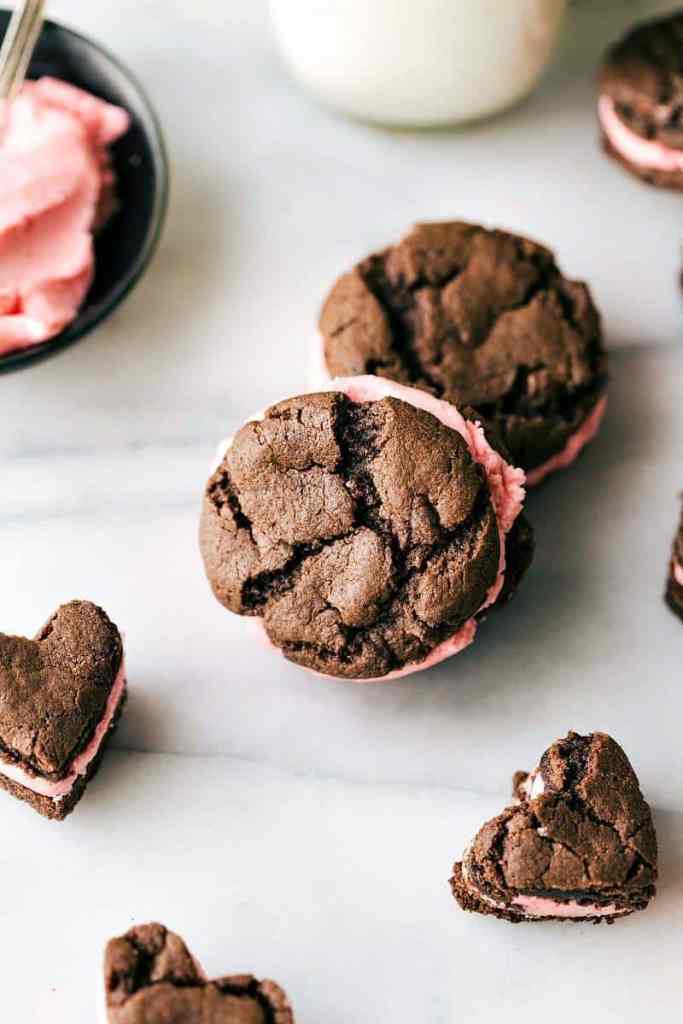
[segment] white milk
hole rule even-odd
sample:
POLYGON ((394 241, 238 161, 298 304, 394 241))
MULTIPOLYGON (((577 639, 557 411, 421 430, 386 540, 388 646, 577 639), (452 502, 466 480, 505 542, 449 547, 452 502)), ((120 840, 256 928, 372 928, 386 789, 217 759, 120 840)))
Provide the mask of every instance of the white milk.
POLYGON ((457 123, 492 115, 524 97, 535 85, 551 55, 563 21, 567 0, 271 0, 272 15, 284 55, 295 77, 321 101, 351 116, 387 125, 432 126, 457 123))

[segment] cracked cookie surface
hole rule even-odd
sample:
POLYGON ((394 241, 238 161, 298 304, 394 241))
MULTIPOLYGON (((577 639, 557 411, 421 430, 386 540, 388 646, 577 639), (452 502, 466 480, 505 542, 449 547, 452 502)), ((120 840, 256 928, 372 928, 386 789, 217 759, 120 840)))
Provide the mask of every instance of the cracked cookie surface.
POLYGON ((635 773, 621 747, 607 734, 595 733, 585 737, 572 733, 546 750, 538 769, 529 776, 518 772, 513 780, 514 792, 519 801, 483 826, 462 861, 456 864, 451 882, 454 896, 464 909, 498 916, 514 922, 531 919, 555 919, 612 920, 627 913, 645 908, 655 893, 657 870, 657 843, 650 810, 643 797, 635 773))
POLYGON ((87 742, 96 723, 102 715, 109 693, 122 661, 123 651, 120 633, 102 609, 87 601, 73 601, 60 607, 34 640, 0 633, 0 751, 42 776, 57 779, 64 774, 73 758, 87 742))
POLYGON ((462 408, 470 405, 501 437, 515 464, 527 470, 537 468, 562 451, 595 407, 606 390, 606 355, 602 345, 599 317, 586 285, 562 277, 549 249, 519 236, 460 222, 418 224, 398 245, 367 258, 338 280, 324 304, 320 319, 326 369, 332 377, 372 373, 423 389, 462 408))
MULTIPOLYGON (((240 430, 207 486, 201 525, 201 548, 208 577, 218 600, 237 614, 261 616, 269 638, 291 660, 326 674, 352 678, 374 678, 421 660, 479 611, 498 576, 500 545, 498 525, 485 473, 473 460, 463 437, 428 413, 392 397, 357 404, 338 391, 290 399, 269 409, 262 421, 250 423, 240 430)), ((531 556, 527 527, 510 532, 519 549, 509 553, 523 572, 531 556)))
POLYGON ((106 949, 104 965, 106 1007, 108 1024, 294 1024, 294 1018, 287 997, 280 987, 269 981, 259 981, 250 975, 239 975, 207 980, 180 937, 159 924, 154 923, 134 927, 122 937, 111 940, 106 949))

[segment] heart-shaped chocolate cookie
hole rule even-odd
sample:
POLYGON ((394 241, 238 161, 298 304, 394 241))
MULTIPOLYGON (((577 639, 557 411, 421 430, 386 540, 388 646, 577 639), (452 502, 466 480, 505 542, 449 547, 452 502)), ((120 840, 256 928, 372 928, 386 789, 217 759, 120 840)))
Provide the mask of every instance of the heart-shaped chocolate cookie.
POLYGON ((154 923, 134 927, 123 936, 112 940, 107 945, 104 964, 106 1009, 108 1024, 294 1024, 294 1017, 286 995, 280 987, 271 981, 259 981, 250 975, 239 975, 208 980, 180 937, 159 924, 154 923))
POLYGON ((459 863, 455 864, 451 885, 455 898, 463 909, 499 917, 514 922, 550 919, 608 921, 646 908, 655 891, 657 872, 657 843, 650 810, 640 791, 638 780, 624 751, 610 736, 598 732, 584 737, 572 732, 546 750, 537 768, 529 774, 519 771, 514 778, 516 803, 483 826, 459 863))
POLYGON ((0 786, 49 818, 62 819, 74 808, 98 765, 105 742, 118 720, 126 695, 122 639, 119 632, 103 610, 90 602, 74 601, 60 607, 34 639, 0 634, 0 786))

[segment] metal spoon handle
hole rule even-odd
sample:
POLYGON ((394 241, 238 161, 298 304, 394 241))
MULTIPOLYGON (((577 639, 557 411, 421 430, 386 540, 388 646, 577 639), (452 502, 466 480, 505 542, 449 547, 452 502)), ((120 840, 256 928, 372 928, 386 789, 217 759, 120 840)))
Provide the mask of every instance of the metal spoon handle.
POLYGON ((24 81, 32 54, 41 32, 45 0, 24 0, 14 11, 0 50, 0 100, 12 100, 24 81))

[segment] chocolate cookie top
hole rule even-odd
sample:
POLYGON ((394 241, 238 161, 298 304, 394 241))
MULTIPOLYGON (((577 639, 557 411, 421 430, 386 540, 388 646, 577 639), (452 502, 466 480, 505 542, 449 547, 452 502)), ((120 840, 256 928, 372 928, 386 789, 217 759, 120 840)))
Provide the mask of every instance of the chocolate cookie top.
POLYGON ((262 420, 242 427, 207 486, 201 526, 201 546, 207 574, 217 599, 235 613, 261 616, 269 638, 289 659, 324 673, 352 678, 380 676, 426 656, 480 609, 497 578, 500 550, 498 525, 484 472, 473 460, 463 438, 432 415, 394 398, 356 404, 339 392, 292 398, 269 409, 262 420))
POLYGON ((106 949, 104 967, 107 1016, 109 1024, 209 1024, 287 1024, 293 1024, 294 1018, 285 993, 273 982, 258 980, 247 974, 207 981, 180 937, 159 924, 154 923, 133 928, 122 937, 111 940, 106 949))
POLYGON ((654 139, 669 147, 683 149, 683 11, 672 15, 636 25, 624 38, 609 50, 600 77, 601 90, 614 101, 616 111, 629 128, 646 139, 654 139))
POLYGON ((320 319, 326 367, 332 377, 373 373, 418 387, 462 407, 472 406, 499 431, 516 465, 532 470, 559 452, 596 404, 606 385, 606 357, 602 345, 599 317, 585 285, 562 277, 549 250, 520 236, 460 222, 419 224, 397 245, 369 257, 338 280, 324 304, 320 319))
POLYGON ((518 772, 512 782, 519 802, 483 826, 465 858, 466 873, 483 895, 508 902, 518 894, 541 895, 560 900, 589 900, 599 904, 611 903, 631 910, 645 906, 653 894, 657 871, 657 844, 650 810, 642 795, 636 776, 622 748, 607 734, 596 733, 584 737, 573 733, 555 743, 544 753, 538 769, 529 776, 518 772))
POLYGON ((121 635, 102 609, 87 601, 72 601, 58 609, 34 640, 0 634, 0 756, 21 762, 23 767, 50 778, 58 779, 66 773, 73 758, 87 743, 104 710, 109 693, 119 671, 123 654, 121 635))

